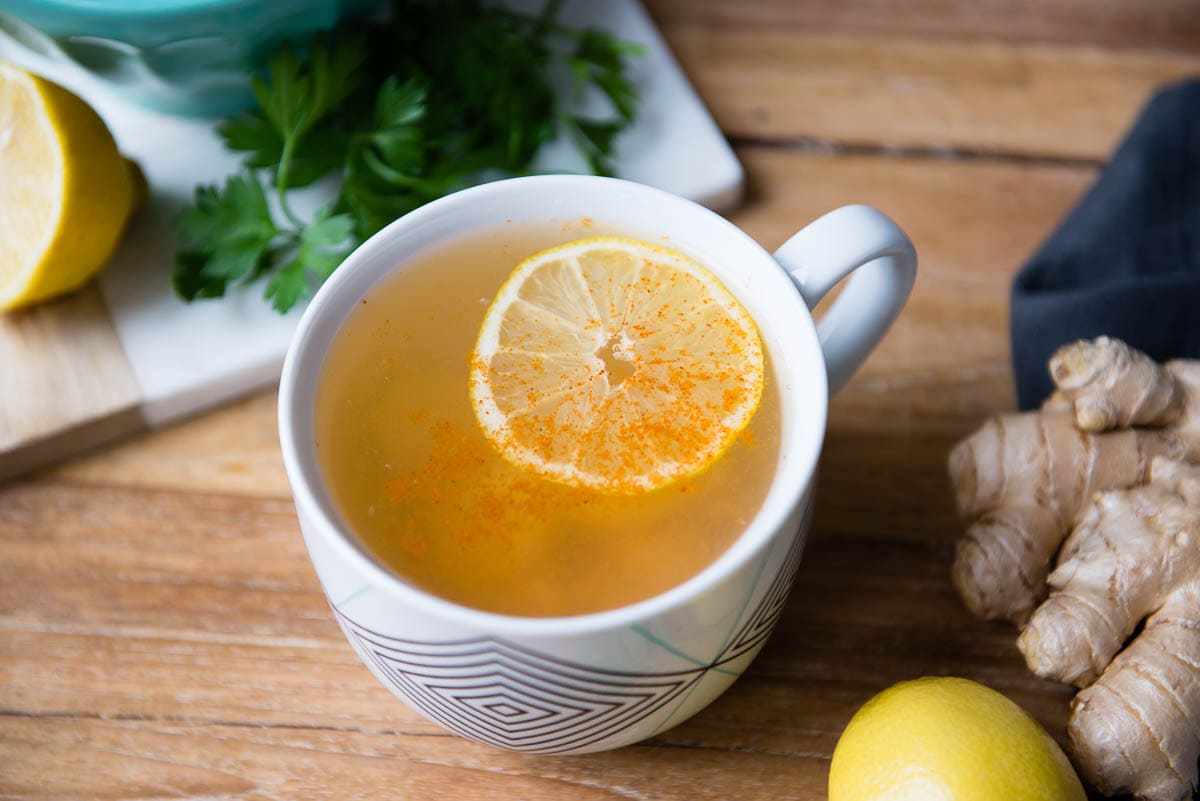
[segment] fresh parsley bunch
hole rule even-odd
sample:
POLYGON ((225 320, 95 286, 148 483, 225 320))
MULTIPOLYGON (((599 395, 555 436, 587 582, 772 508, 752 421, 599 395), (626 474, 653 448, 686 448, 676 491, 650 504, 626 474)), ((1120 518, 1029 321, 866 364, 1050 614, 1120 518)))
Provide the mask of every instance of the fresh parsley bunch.
POLYGON ((386 22, 346 27, 301 49, 287 45, 268 60, 265 75, 254 78, 255 107, 223 123, 217 131, 230 149, 245 153, 244 170, 217 186, 198 186, 193 202, 176 218, 180 247, 172 283, 185 300, 223 296, 229 285, 267 278, 264 295, 280 313, 287 311, 332 273, 351 249, 392 220, 433 199, 487 178, 526 173, 541 146, 565 131, 595 173, 609 174, 615 137, 633 121, 638 99, 627 70, 627 57, 640 49, 597 29, 574 30, 556 23, 559 0, 550 0, 540 15, 526 15, 476 0, 396 0, 386 22), (329 175, 340 181, 337 198, 305 220, 292 209, 288 194, 329 175), (594 90, 606 97, 612 112, 605 118, 589 118, 571 110, 578 100, 594 90), (571 88, 558 90, 552 76, 565 65, 571 88))

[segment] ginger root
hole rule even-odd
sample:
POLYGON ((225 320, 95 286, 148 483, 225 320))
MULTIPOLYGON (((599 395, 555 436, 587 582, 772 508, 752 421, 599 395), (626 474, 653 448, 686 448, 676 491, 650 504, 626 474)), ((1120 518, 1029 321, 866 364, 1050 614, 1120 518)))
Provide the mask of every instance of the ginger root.
POLYGON ((949 468, 960 513, 974 520, 957 546, 952 577, 969 610, 982 617, 1010 619, 1024 626, 1018 644, 1033 672, 1084 688, 1074 699, 1068 733, 1077 764, 1084 777, 1105 794, 1130 793, 1148 801, 1182 801, 1196 789, 1200 739, 1200 464, 1200 394, 1200 362, 1176 361, 1161 365, 1119 341, 1103 338, 1062 347, 1049 366, 1058 390, 1039 412, 996 417, 951 451, 949 468), (1144 623, 1142 631, 1126 645, 1128 638, 1144 623))

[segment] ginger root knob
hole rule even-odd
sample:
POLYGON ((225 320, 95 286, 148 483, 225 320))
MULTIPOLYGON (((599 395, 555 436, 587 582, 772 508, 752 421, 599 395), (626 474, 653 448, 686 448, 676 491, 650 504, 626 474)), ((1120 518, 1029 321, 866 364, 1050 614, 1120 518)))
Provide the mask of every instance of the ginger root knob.
POLYGON ((1200 362, 1176 361, 1161 365, 1121 342, 1104 337, 1063 347, 1052 357, 1049 368, 1058 390, 1039 412, 995 417, 951 451, 948 464, 959 512, 972 521, 957 546, 952 577, 968 609, 982 617, 1003 617, 1025 624, 1018 643, 1032 671, 1082 688, 1072 705, 1069 734, 1078 768, 1085 778, 1104 794, 1130 793, 1146 801, 1185 801, 1197 787, 1200 752, 1200 464, 1200 362))

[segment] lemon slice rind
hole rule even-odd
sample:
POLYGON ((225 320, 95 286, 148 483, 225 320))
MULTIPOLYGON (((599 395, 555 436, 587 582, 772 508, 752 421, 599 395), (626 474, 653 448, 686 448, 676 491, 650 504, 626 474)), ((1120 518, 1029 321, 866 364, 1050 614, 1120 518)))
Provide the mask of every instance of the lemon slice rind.
POLYGON ((617 237, 599 237, 561 245, 528 257, 507 278, 487 311, 471 358, 470 399, 483 433, 507 460, 552 480, 611 493, 631 494, 652 490, 701 471, 719 459, 749 423, 761 400, 765 369, 761 340, 749 314, 710 271, 686 256, 663 246, 617 237), (624 382, 615 383, 600 352, 606 348, 633 373, 624 382), (672 421, 671 409, 679 409, 686 419, 672 421), (498 395, 496 384, 507 385, 507 392, 498 395))

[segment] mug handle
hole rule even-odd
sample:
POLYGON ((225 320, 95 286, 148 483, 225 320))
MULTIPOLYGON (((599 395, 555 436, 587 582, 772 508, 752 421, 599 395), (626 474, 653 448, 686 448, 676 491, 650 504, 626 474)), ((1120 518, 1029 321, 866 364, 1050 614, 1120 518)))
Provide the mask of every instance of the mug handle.
POLYGON ((841 279, 854 272, 845 289, 818 323, 817 332, 826 362, 830 395, 839 391, 880 341, 903 308, 915 281, 917 262, 916 251, 906 234, 882 212, 865 205, 848 205, 827 213, 795 234, 774 253, 774 257, 786 270, 797 286, 810 311, 841 279))

